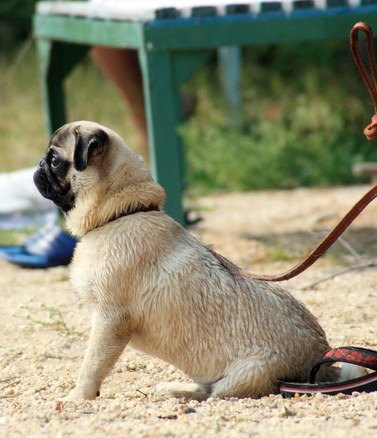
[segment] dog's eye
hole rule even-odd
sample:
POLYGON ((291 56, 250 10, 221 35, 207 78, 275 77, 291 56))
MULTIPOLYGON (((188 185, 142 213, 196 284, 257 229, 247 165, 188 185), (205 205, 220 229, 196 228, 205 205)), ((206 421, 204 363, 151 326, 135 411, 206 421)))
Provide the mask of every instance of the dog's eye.
POLYGON ((52 156, 51 160, 50 164, 51 162, 51 167, 53 168, 57 168, 60 164, 60 160, 56 156, 52 156))

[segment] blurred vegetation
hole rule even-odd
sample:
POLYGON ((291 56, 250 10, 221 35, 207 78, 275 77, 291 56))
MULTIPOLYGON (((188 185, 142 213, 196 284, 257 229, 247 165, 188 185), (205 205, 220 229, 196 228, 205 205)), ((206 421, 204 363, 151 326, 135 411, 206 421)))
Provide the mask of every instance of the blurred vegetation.
MULTIPOLYGON (((261 46, 245 49, 243 53, 242 92, 242 119, 240 124, 234 124, 219 84, 215 57, 185 85, 184 91, 196 94, 198 101, 195 113, 181 129, 185 147, 188 187, 192 193, 202 193, 211 190, 248 190, 318 185, 350 184, 361 181, 352 175, 351 167, 356 161, 377 160, 377 145, 366 141, 362 132, 374 109, 350 55, 347 41, 335 42, 328 41, 276 46, 261 46)), ((45 148, 46 139, 35 47, 30 48, 16 69, 18 53, 30 30, 30 18, 35 1, 11 0, 0 5, 0 133, 2 156, 0 171, 8 171, 35 165, 45 148)), ((135 133, 126 108, 111 84, 106 81, 90 60, 86 58, 66 81, 69 120, 86 119, 98 121, 118 131, 132 147, 135 142, 135 133)))
POLYGON ((35 4, 37 0, 2 0, 0 3, 0 51, 4 52, 11 46, 24 39, 30 34, 31 28, 30 19, 34 10, 35 4))
POLYGON ((242 118, 241 127, 232 123, 218 84, 213 78, 213 71, 207 67, 196 79, 195 88, 199 95, 199 106, 197 114, 182 130, 188 152, 189 180, 200 191, 213 187, 230 190, 242 190, 321 185, 350 184, 359 181, 352 175, 351 166, 357 162, 377 159, 377 145, 366 140, 363 135, 364 126, 369 123, 373 110, 372 103, 350 55, 347 41, 341 42, 323 42, 256 47, 245 51, 242 78, 242 118))

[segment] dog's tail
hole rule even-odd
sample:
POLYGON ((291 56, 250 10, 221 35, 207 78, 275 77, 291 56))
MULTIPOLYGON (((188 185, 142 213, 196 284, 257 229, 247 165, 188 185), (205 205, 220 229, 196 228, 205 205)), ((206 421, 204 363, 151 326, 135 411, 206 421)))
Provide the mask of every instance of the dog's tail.
POLYGON ((332 365, 322 366, 318 372, 316 376, 316 382, 340 382, 357 378, 362 377, 368 374, 368 370, 364 367, 352 364, 347 363, 343 363, 342 366, 336 366, 332 365))

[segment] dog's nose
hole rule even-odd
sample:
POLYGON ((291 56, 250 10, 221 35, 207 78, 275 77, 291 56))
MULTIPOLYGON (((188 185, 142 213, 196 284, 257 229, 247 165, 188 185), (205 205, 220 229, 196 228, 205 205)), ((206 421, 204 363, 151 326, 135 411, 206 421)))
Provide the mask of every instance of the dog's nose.
POLYGON ((40 168, 44 167, 45 161, 45 160, 43 157, 39 162, 39 166, 40 168))

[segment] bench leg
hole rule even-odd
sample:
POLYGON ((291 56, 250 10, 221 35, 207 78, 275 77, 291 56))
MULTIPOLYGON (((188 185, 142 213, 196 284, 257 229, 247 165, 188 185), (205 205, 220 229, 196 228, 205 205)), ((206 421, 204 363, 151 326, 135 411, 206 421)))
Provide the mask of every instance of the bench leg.
POLYGON ((170 54, 165 52, 161 53, 148 54, 140 52, 139 57, 143 75, 143 82, 145 97, 149 142, 150 161, 154 178, 166 189, 167 197, 164 210, 179 223, 184 224, 184 216, 181 198, 183 187, 183 159, 181 141, 176 131, 181 122, 181 97, 174 80, 172 63, 170 54))
POLYGON ((145 96, 148 130, 150 159, 154 178, 166 189, 167 197, 164 210, 179 223, 185 226, 185 216, 182 205, 182 195, 185 184, 184 165, 184 157, 181 138, 178 133, 178 129, 182 122, 182 112, 180 87, 199 66, 207 59, 210 52, 190 52, 184 53, 150 52, 139 50, 139 57, 143 75, 143 83, 145 96))
POLYGON ((69 74, 72 69, 88 50, 88 46, 64 44, 42 39, 38 39, 37 43, 40 73, 46 123, 48 138, 52 133, 66 122, 65 102, 63 84, 64 78, 69 74))
POLYGON ((232 119, 236 125, 240 123, 241 115, 241 102, 240 87, 241 65, 241 48, 236 46, 230 47, 222 47, 218 49, 219 70, 221 82, 223 90, 231 109, 232 119))

